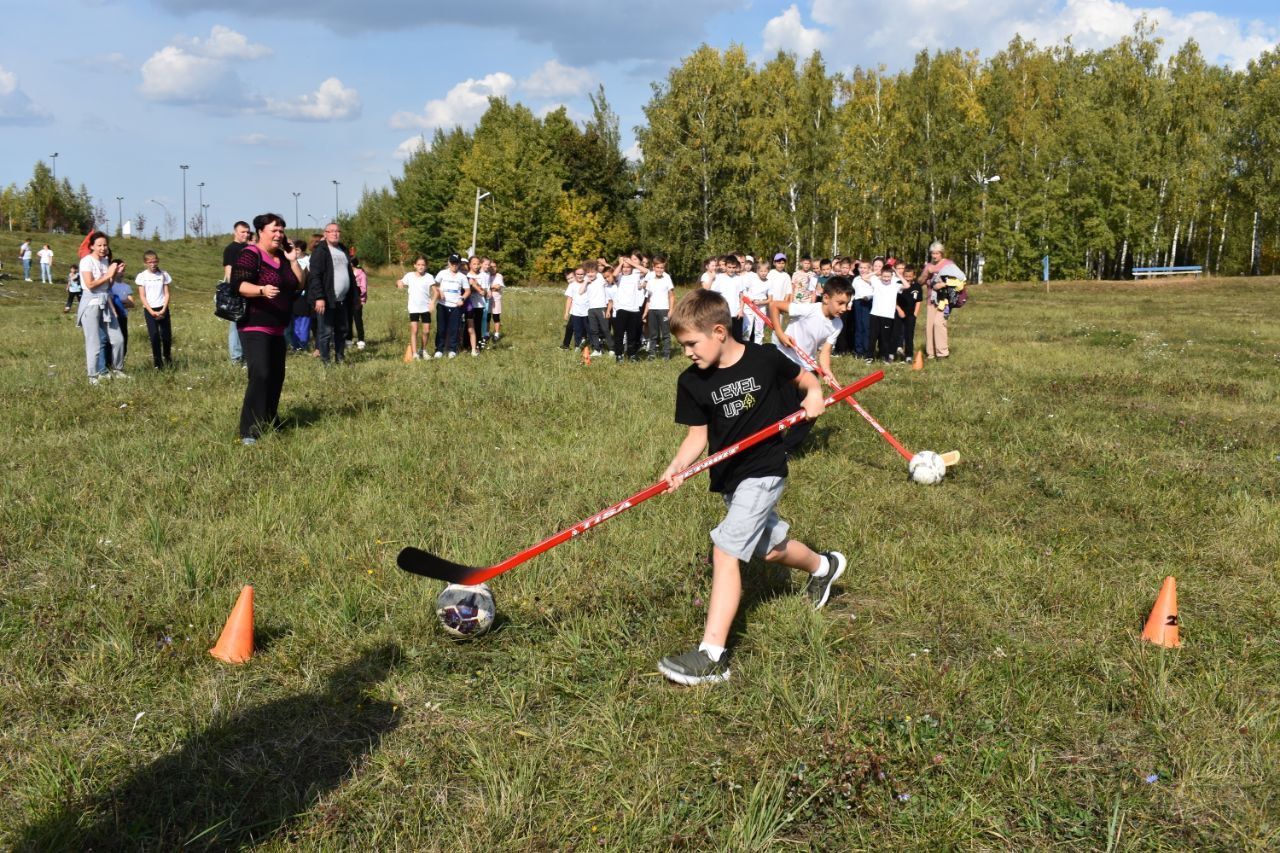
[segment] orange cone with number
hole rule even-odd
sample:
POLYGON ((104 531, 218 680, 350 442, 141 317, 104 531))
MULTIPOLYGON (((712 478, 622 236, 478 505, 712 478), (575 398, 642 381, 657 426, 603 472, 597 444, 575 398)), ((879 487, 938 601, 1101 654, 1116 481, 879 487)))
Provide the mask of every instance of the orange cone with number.
POLYGON ((242 589, 238 599, 226 622, 218 643, 208 651, 212 656, 227 663, 240 664, 248 661, 253 655, 254 620, 253 587, 246 584, 242 589))
POLYGON ((413 342, 410 342, 407 346, 403 358, 404 363, 411 363, 414 359, 415 351, 413 342))
POLYGON ((924 366, 923 361, 923 352, 917 349, 912 365, 912 369, 917 371, 922 370, 924 366))
POLYGON ((1143 639, 1166 648, 1175 648, 1180 647, 1176 594, 1176 583, 1173 575, 1165 578, 1142 634, 1143 639))

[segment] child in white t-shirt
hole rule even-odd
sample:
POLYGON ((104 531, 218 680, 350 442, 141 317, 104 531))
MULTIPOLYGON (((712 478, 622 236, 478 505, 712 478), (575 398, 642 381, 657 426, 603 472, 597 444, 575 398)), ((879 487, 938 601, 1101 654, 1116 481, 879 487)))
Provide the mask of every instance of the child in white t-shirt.
POLYGON ((893 342, 892 331, 897 305, 897 297, 901 287, 895 282, 893 267, 886 267, 881 268, 878 277, 872 279, 872 298, 870 311, 871 333, 868 351, 870 358, 880 357, 887 365, 893 363, 896 347, 893 342))
POLYGON ((649 297, 644 310, 643 321, 647 330, 650 359, 656 358, 660 350, 662 359, 671 359, 669 316, 674 288, 671 277, 666 274, 666 257, 659 255, 653 258, 652 269, 645 277, 644 281, 649 297))
POLYGON ((569 275, 565 292, 566 299, 564 315, 565 322, 570 326, 574 348, 580 348, 586 345, 590 339, 589 317, 590 311, 590 298, 586 284, 585 268, 580 264, 569 275))
POLYGON ((427 270, 427 261, 424 255, 419 255, 415 258, 413 271, 406 273, 397 283, 397 288, 407 290, 408 303, 407 307, 410 329, 410 340, 414 360, 421 360, 427 357, 430 340, 430 330, 432 307, 431 302, 432 288, 436 282, 434 277, 427 270))
MULTIPOLYGON (((770 313, 775 329, 781 330, 779 312, 789 312, 791 321, 784 331, 776 331, 774 344, 780 352, 804 370, 813 372, 810 361, 816 362, 824 375, 831 375, 831 355, 833 347, 843 328, 842 314, 847 312, 853 289, 848 278, 837 276, 827 280, 820 302, 803 303, 792 300, 770 302, 770 313), (810 359, 802 358, 795 350, 806 352, 810 359)), ((789 429, 784 444, 789 452, 798 448, 808 434, 813 421, 806 420, 789 429)))
POLYGON ((41 283, 53 284, 52 273, 52 266, 54 257, 54 253, 49 244, 46 243, 38 253, 41 275, 41 283))
POLYGON ((144 253, 143 260, 145 267, 135 278, 144 312, 153 358, 154 367, 159 370, 172 366, 172 339, 170 305, 170 292, 171 276, 159 267, 158 255, 155 251, 149 250, 144 253))
MULTIPOLYGON (((742 301, 751 303, 763 312, 767 312, 767 307, 770 297, 770 283, 768 279, 768 271, 763 262, 743 274, 742 301)), ((765 326, 763 320, 754 312, 744 307, 742 311, 742 338, 744 342, 763 343, 765 326)))
POLYGON ((505 283, 503 276, 498 270, 496 262, 491 259, 488 261, 489 285, 489 321, 491 324, 493 341, 501 340, 501 328, 502 300, 505 283))

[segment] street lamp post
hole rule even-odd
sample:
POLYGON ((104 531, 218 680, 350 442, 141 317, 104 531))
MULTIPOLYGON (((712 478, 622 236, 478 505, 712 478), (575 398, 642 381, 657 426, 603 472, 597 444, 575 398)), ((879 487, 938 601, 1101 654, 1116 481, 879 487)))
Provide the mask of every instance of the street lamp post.
POLYGON ((332 182, 335 188, 335 214, 334 221, 337 221, 339 213, 339 188, 340 182, 335 179, 332 182))
POLYGON ((166 204, 155 199, 150 199, 150 202, 156 204, 161 207, 164 211, 166 219, 166 228, 167 236, 171 239, 172 235, 168 226, 169 225, 168 221, 170 217, 166 204))
POLYGON ((473 231, 472 235, 471 246, 468 251, 468 257, 475 256, 478 230, 478 214, 480 203, 484 198, 492 196, 488 191, 483 191, 477 186, 473 218, 473 231))
POLYGON ((208 233, 208 216, 207 212, 210 205, 202 202, 201 205, 202 210, 201 215, 202 230, 206 236, 208 233))
POLYGON ((977 263, 977 270, 976 283, 980 285, 983 280, 983 271, 985 264, 985 216, 987 207, 988 191, 988 185, 1002 180, 998 174, 987 176, 978 173, 974 175, 975 181, 980 184, 982 191, 979 240, 977 263))
POLYGON ((116 199, 118 203, 118 226, 122 235, 123 235, 123 223, 122 206, 123 196, 117 196, 116 199))
POLYGON ((52 176, 56 184, 56 163, 59 153, 54 151, 50 156, 52 161, 52 176))
POLYGON ((206 232, 204 217, 203 189, 206 183, 202 181, 198 184, 199 196, 199 204, 201 212, 200 228, 199 237, 203 238, 206 232))
POLYGON ((295 202, 295 228, 301 228, 301 224, 299 210, 299 198, 301 194, 300 192, 292 192, 295 202))
POLYGON ((183 231, 183 239, 187 240, 187 216, 186 193, 186 178, 189 165, 181 163, 180 168, 182 170, 183 182, 183 203, 182 207, 183 231))

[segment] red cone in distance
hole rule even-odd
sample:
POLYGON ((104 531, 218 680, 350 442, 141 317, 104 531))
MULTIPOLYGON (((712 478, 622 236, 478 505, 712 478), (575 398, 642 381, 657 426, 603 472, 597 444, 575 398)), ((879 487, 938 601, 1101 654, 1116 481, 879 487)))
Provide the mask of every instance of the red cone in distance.
POLYGON ((1176 594, 1176 583, 1173 575, 1165 578, 1142 634, 1143 639, 1166 648, 1175 648, 1180 647, 1176 594))
POLYGON ((240 664, 249 661, 253 654, 254 623, 253 586, 245 585, 242 589, 237 601, 226 622, 218 643, 208 651, 214 657, 227 663, 240 664))

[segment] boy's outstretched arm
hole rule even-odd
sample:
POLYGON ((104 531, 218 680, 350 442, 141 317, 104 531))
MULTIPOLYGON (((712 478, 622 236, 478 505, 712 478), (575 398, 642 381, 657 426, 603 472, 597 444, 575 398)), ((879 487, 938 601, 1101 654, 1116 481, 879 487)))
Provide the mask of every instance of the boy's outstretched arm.
POLYGON ((661 479, 667 482, 670 492, 674 492, 683 483, 683 478, 676 477, 677 473, 695 463, 702 455, 707 446, 707 426, 703 425, 689 426, 687 434, 677 450, 670 463, 661 475, 661 479))

